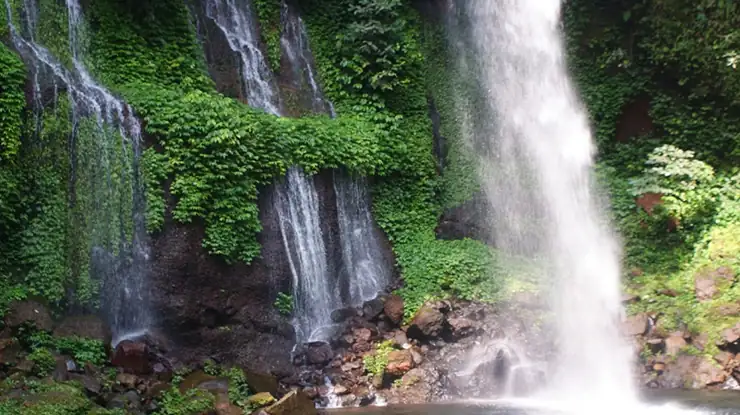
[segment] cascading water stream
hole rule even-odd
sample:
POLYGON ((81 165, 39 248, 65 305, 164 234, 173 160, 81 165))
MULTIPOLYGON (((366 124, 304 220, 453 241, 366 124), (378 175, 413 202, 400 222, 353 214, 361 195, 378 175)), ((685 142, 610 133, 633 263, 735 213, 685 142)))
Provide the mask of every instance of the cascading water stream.
MULTIPOLYGON (((333 174, 333 182, 337 205, 344 278, 339 278, 344 289, 344 307, 359 306, 364 302, 375 298, 388 285, 390 272, 386 264, 381 260, 382 256, 370 209, 370 199, 365 180, 351 176, 344 172, 338 171, 333 174)), ((329 112, 331 116, 335 116, 331 103, 326 100, 315 78, 308 37, 304 22, 292 7, 283 1, 281 17, 283 21, 283 29, 281 37, 281 43, 292 68, 295 87, 299 88, 304 84, 310 87, 312 111, 317 112, 329 112)))
POLYGON ((297 343, 323 340, 327 337, 325 330, 331 326, 331 312, 342 306, 329 279, 327 256, 321 231, 321 221, 319 215, 319 200, 312 179, 306 176, 301 169, 294 167, 288 170, 286 180, 277 190, 276 206, 280 219, 280 227, 287 253, 293 280, 293 312, 297 343))
POLYGON ((71 170, 70 175, 70 204, 73 209, 82 195, 77 194, 79 169, 89 169, 87 186, 92 200, 92 212, 85 222, 92 224, 90 246, 91 276, 102 279, 103 291, 102 307, 108 316, 114 336, 113 344, 133 333, 144 333, 150 324, 144 285, 148 255, 144 217, 145 203, 143 189, 139 179, 139 161, 141 154, 141 134, 140 125, 131 108, 95 82, 85 67, 84 23, 79 2, 75 0, 66 0, 68 16, 69 46, 73 68, 67 68, 41 44, 37 42, 36 34, 38 10, 34 0, 24 0, 20 12, 23 17, 21 32, 14 24, 14 10, 10 2, 5 0, 10 36, 13 44, 31 69, 37 134, 42 127, 41 114, 43 110, 41 82, 52 82, 55 96, 60 86, 66 91, 71 105, 72 135, 70 139, 71 170), (94 120, 93 160, 84 154, 77 154, 77 147, 81 145, 79 132, 88 117, 94 120), (116 199, 132 207, 127 215, 112 205, 116 199), (112 223, 120 223, 120 229, 110 229, 112 223), (114 166, 119 164, 122 171, 114 172, 114 166), (120 182, 113 182, 117 176, 120 182))
POLYGON ((241 66, 240 71, 242 78, 244 91, 249 105, 275 115, 280 115, 280 110, 278 96, 268 64, 259 46, 259 37, 251 1, 223 0, 206 0, 206 14, 219 28, 225 36, 232 51, 240 57, 241 66))
POLYGON ((370 208, 370 199, 367 189, 367 185, 364 179, 352 177, 344 173, 334 173, 334 187, 337 200, 337 208, 344 269, 348 277, 347 282, 349 294, 345 306, 358 306, 369 300, 376 298, 379 292, 386 288, 390 279, 389 269, 383 261, 379 242, 375 229, 370 208))

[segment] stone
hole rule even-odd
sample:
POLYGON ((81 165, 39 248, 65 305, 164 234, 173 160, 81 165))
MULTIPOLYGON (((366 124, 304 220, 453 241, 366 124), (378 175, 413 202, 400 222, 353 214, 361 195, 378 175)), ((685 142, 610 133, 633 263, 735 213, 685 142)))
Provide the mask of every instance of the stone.
POLYGON ((53 327, 53 322, 47 308, 42 304, 33 300, 26 300, 22 301, 15 301, 11 304, 5 317, 5 325, 15 330, 25 324, 34 326, 37 330, 46 331, 51 331, 53 327))
POLYGON ((83 387, 86 392, 89 396, 97 396, 102 392, 103 388, 102 384, 99 380, 92 376, 85 375, 79 374, 70 374, 70 380, 76 381, 80 383, 83 387))
POLYGON ((265 392, 261 392, 250 396, 247 400, 249 407, 255 408, 259 408, 264 407, 270 405, 276 401, 272 394, 265 392))
POLYGON ((366 328, 357 328, 352 331, 355 341, 352 343, 359 342, 370 342, 372 338, 372 332, 370 329, 366 328))
POLYGON ((720 290, 736 279, 733 270, 729 267, 719 267, 715 269, 704 267, 694 275, 695 287, 695 292, 696 298, 700 301, 705 302, 714 298, 719 294, 720 290))
POLYGON ((414 361, 411 352, 407 350, 393 350, 388 355, 388 362, 384 371, 389 375, 398 377, 402 376, 414 367, 414 361))
POLYGON ((474 333, 475 329, 473 321, 463 317, 456 318, 450 318, 448 321, 454 338, 459 339, 466 337, 474 333))
POLYGON ((704 387, 724 383, 728 374, 711 362, 705 359, 701 359, 695 374, 695 378, 699 385, 699 387, 704 387))
POLYGON ((362 308, 363 316, 368 320, 373 320, 377 318, 384 310, 384 304, 383 300, 379 298, 375 298, 375 299, 367 301, 363 304, 362 308))
POLYGON ((244 370, 246 381, 252 391, 256 393, 265 392, 269 393, 274 396, 278 396, 278 381, 276 377, 270 374, 244 370))
POLYGON ((383 306, 383 311, 387 318, 394 323, 398 325, 402 323, 404 315, 404 303, 403 298, 395 294, 390 294, 386 299, 383 306))
POLYGON ((444 314, 436 308, 425 304, 415 315, 407 332, 408 337, 417 339, 434 338, 440 336, 444 328, 445 320, 444 314))
POLYGON ((117 345, 111 361, 111 365, 122 368, 126 372, 140 375, 144 374, 148 374, 152 372, 152 368, 150 363, 148 346, 144 342, 128 340, 124 340, 117 345))
POLYGON ((349 393, 349 389, 346 387, 340 384, 334 386, 334 393, 339 396, 348 394, 349 393))
POLYGON ((392 338, 395 345, 400 348, 407 348, 409 345, 409 341, 407 336, 406 333, 401 330, 397 330, 397 331, 393 333, 393 338, 392 338))
POLYGON ((352 361, 354 362, 348 362, 341 365, 341 370, 346 373, 350 372, 354 370, 360 369, 362 366, 361 362, 357 361, 352 361))
POLYGON ((301 392, 294 390, 284 396, 277 402, 266 409, 265 412, 270 415, 317 415, 318 413, 312 400, 309 399, 301 392))
POLYGON ((202 371, 195 371, 186 376, 180 384, 179 389, 182 394, 186 393, 188 390, 197 389, 210 392, 215 395, 219 393, 228 393, 228 378, 220 378, 209 375, 202 371))
POLYGON ((310 386, 302 388, 302 391, 308 398, 312 400, 318 397, 319 393, 318 388, 310 386))
POLYGON ((332 322, 337 323, 341 323, 357 315, 357 310, 354 308, 344 308, 336 310, 331 313, 331 318, 332 322))
POLYGON ((734 361, 735 355, 729 352, 725 351, 720 351, 720 352, 716 354, 713 356, 714 360, 718 363, 723 367, 730 367, 733 361, 734 361))
POLYGON ((118 373, 115 379, 116 383, 122 386, 124 390, 132 389, 136 388, 138 382, 138 378, 136 375, 129 373, 118 373))
POLYGON ((422 364, 424 360, 423 356, 419 348, 417 347, 412 347, 407 350, 411 353, 411 355, 415 366, 418 366, 422 364))
POLYGON ((736 344, 740 338, 740 322, 734 326, 723 330, 722 330, 721 334, 721 338, 717 343, 718 346, 723 347, 727 347, 736 344))
POLYGON ((166 382, 170 382, 173 377, 172 371, 163 364, 157 361, 152 367, 152 371, 156 378, 161 381, 166 382))
POLYGON ((53 332, 54 337, 71 337, 75 336, 90 339, 98 340, 105 344, 109 344, 111 340, 111 332, 101 318, 93 315, 81 315, 79 316, 73 316, 65 317, 56 327, 53 332))
POLYGON ((665 339, 665 350, 666 354, 670 356, 674 356, 678 355, 681 350, 687 346, 687 342, 682 336, 673 335, 665 339))
POLYGON ((309 364, 321 365, 327 363, 333 359, 334 355, 333 350, 329 344, 322 342, 315 342, 308 345, 306 352, 306 357, 309 364))
POLYGON ((647 340, 646 344, 652 353, 658 353, 664 350, 665 346, 665 341, 661 338, 653 338, 655 339, 651 339, 647 340))
POLYGON ((623 321, 621 326, 622 332, 625 336, 630 336, 632 337, 642 335, 646 333, 648 329, 649 325, 649 319, 646 313, 641 313, 635 315, 629 316, 623 321))

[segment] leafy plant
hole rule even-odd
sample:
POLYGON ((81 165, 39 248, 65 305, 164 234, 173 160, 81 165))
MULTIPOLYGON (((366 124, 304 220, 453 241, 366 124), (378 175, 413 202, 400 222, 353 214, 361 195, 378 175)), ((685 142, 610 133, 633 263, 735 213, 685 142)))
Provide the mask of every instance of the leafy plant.
POLYGON ((292 295, 280 292, 277 295, 274 305, 282 315, 289 316, 293 313, 293 299, 292 295))
POLYGON ((392 340, 387 340, 376 345, 374 352, 365 355, 363 359, 363 363, 366 371, 377 377, 382 377, 388 364, 388 356, 390 352, 394 350, 394 344, 392 340))
POLYGON ((40 377, 44 377, 52 373, 56 365, 56 361, 54 357, 48 349, 44 348, 37 348, 30 353, 27 358, 34 363, 34 373, 40 377))

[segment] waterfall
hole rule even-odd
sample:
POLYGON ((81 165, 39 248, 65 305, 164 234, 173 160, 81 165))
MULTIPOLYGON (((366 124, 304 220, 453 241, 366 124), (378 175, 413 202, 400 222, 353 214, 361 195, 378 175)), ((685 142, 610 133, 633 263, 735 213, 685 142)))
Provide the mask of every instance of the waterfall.
POLYGON ((389 269, 383 260, 379 241, 375 229, 370 209, 370 199, 367 189, 366 181, 361 178, 356 178, 343 173, 334 173, 334 188, 336 196, 343 264, 347 277, 347 283, 349 294, 346 306, 357 306, 376 297, 378 293, 386 288, 390 279, 390 273, 389 269))
POLYGON ((554 372, 549 374, 549 391, 560 400, 574 400, 581 407, 634 401, 636 394, 631 381, 630 349, 619 333, 618 323, 621 316, 619 250, 604 214, 597 203, 592 175, 594 148, 586 112, 579 100, 568 76, 560 23, 560 0, 521 0, 515 1, 461 0, 456 3, 464 10, 471 22, 469 58, 474 55, 488 117, 479 121, 479 128, 470 139, 480 158, 480 175, 484 190, 495 210, 495 238, 501 249, 520 252, 536 252, 547 259, 553 310, 556 317, 558 354, 554 372))
POLYGON ((259 46, 259 39, 258 28, 252 7, 251 1, 223 0, 206 0, 206 16, 213 21, 224 34, 232 51, 240 57, 241 66, 240 70, 244 91, 250 106, 262 109, 272 114, 279 115, 278 95, 273 83, 271 71, 259 46))
POLYGON ((305 176, 300 168, 294 167, 288 170, 286 181, 277 190, 276 206, 280 219, 280 227, 287 253, 293 279, 294 323, 298 343, 322 340, 326 339, 326 330, 332 325, 331 312, 343 306, 329 277, 326 249, 324 245, 319 214, 319 200, 312 179, 305 176))
POLYGON ((72 134, 69 145, 71 161, 70 182, 70 208, 75 209, 84 204, 90 211, 89 216, 76 221, 87 225, 92 239, 89 243, 90 276, 102 279, 103 293, 102 308, 109 318, 115 342, 134 333, 143 333, 150 324, 144 284, 148 254, 144 217, 145 200, 139 173, 139 163, 142 149, 140 125, 131 107, 95 82, 85 66, 85 25, 78 0, 66 0, 69 37, 69 51, 73 68, 65 68, 60 57, 53 56, 48 49, 37 41, 36 33, 38 10, 34 0, 24 0, 20 6, 22 19, 20 30, 14 23, 14 10, 10 2, 5 1, 11 41, 30 69, 37 131, 41 129, 42 95, 42 83, 51 82, 55 95, 60 87, 67 92, 71 107, 72 134), (92 132, 87 130, 89 119, 93 120, 92 132), (90 145, 92 150, 85 152, 79 149, 90 145))

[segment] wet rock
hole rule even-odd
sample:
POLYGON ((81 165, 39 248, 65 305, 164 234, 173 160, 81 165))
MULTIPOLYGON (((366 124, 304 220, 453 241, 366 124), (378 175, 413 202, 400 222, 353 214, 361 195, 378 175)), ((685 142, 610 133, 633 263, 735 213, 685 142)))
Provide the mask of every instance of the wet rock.
POLYGON ((727 378, 727 373, 725 372, 710 361, 702 358, 697 369, 695 379, 698 384, 698 387, 703 388, 710 385, 722 384, 727 378))
POLYGON ((244 370, 245 377, 250 389, 255 393, 266 392, 271 394, 274 396, 278 395, 278 381, 276 377, 269 374, 250 371, 248 370, 244 370))
POLYGON ((348 394, 349 393, 349 389, 346 387, 340 384, 334 386, 334 393, 339 396, 348 394))
POLYGON ((714 269, 704 267, 694 276, 695 286, 695 294, 697 299, 703 302, 711 300, 718 294, 722 287, 732 282, 735 278, 734 271, 729 267, 721 267, 714 269))
POLYGON ((357 316, 357 310, 354 308, 345 308, 343 309, 339 309, 332 312, 331 315, 332 322, 337 323, 341 323, 353 317, 357 316))
POLYGON ((122 394, 116 395, 111 399, 107 402, 109 403, 105 406, 109 409, 122 409, 130 411, 138 411, 141 406, 140 398, 138 394, 135 390, 131 390, 122 394))
POLYGON ((157 361, 152 367, 152 371, 155 377, 159 380, 165 382, 169 382, 173 379, 173 374, 171 370, 163 364, 157 361))
POLYGON ((96 396, 100 394, 103 388, 102 384, 99 380, 94 377, 85 375, 77 374, 73 374, 69 376, 71 380, 79 382, 83 387, 86 392, 89 396, 96 396))
POLYGON ((407 332, 408 337, 419 339, 434 338, 440 336, 444 328, 445 318, 444 314, 438 309, 429 305, 425 305, 415 315, 407 332))
POLYGON ((198 389, 210 392, 215 395, 222 393, 228 393, 228 379, 224 378, 219 378, 209 375, 202 371, 195 371, 184 378, 180 385, 179 390, 183 394, 192 389, 198 389))
POLYGON ((372 338, 372 331, 367 328, 357 328, 352 331, 352 333, 354 337, 354 342, 370 342, 372 338))
POLYGON ((373 320, 379 316, 383 312, 384 308, 384 304, 383 300, 379 298, 375 298, 375 299, 367 301, 363 304, 362 308, 363 316, 368 320, 373 320))
POLYGON ((395 294, 390 294, 386 299, 383 308, 384 313, 389 320, 398 325, 403 321, 404 313, 404 303, 403 298, 395 294))
POLYGON ((683 336, 673 335, 665 339, 665 350, 666 354, 670 356, 674 356, 678 355, 681 350, 687 346, 687 343, 683 336))
POLYGON ((645 334, 647 332, 649 325, 649 320, 648 315, 644 313, 640 313, 632 316, 628 316, 625 321, 623 321, 621 326, 622 332, 625 336, 637 336, 645 334))
POLYGON ((350 361, 352 362, 347 362, 341 365, 341 370, 346 373, 355 370, 359 369, 362 367, 362 363, 359 361, 350 361))
POLYGON ((414 367, 414 361, 411 352, 407 350, 393 350, 388 355, 388 362, 385 370, 387 374, 398 377, 402 376, 414 367))
POLYGON ((723 367, 727 368, 731 366, 734 360, 735 356, 735 355, 729 352, 725 351, 720 351, 720 352, 713 356, 714 360, 718 363, 723 367))
POLYGON ((53 323, 50 315, 46 307, 37 301, 31 300, 26 300, 22 301, 14 301, 10 306, 4 320, 6 326, 11 328, 16 329, 25 324, 34 326, 36 329, 44 331, 51 331, 53 327, 53 323))
POLYGON ((401 330, 397 330, 397 331, 393 333, 393 338, 392 338, 395 345, 400 348, 407 348, 409 345, 409 341, 406 334, 401 330))
POLYGON ((152 369, 149 357, 149 353, 148 346, 144 342, 128 340, 124 340, 117 345, 111 363, 114 366, 122 368, 126 372, 142 375, 151 373, 152 369))
POLYGON ((455 339, 460 339, 468 336, 474 333, 475 329, 473 321, 463 317, 456 318, 450 318, 448 322, 450 326, 452 334, 455 339))
POLYGON ((277 400, 269 393, 265 392, 261 392, 256 394, 249 397, 247 401, 249 406, 255 408, 259 408, 267 406, 273 404, 277 400))
POLYGON ((306 352, 306 357, 309 364, 321 365, 331 361, 334 355, 333 351, 330 345, 326 343, 322 342, 316 342, 308 345, 306 352))
POLYGON ((147 398, 156 398, 160 397, 163 393, 171 388, 171 386, 169 383, 161 382, 153 382, 147 390, 147 398))
POLYGON ((412 347, 408 349, 408 350, 412 357, 415 366, 418 366, 422 364, 424 360, 421 352, 419 348, 416 347, 412 347))
POLYGON ((302 393, 294 390, 287 394, 277 402, 266 409, 265 412, 270 415, 316 415, 317 411, 313 402, 302 393))
POLYGON ((312 400, 318 397, 319 393, 318 388, 314 387, 306 387, 302 389, 302 391, 306 396, 307 398, 312 400))
POLYGON ((119 385, 125 390, 131 389, 135 389, 139 379, 136 375, 129 373, 120 373, 116 375, 115 381, 119 385))
POLYGON ((651 352, 654 353, 658 353, 664 350, 665 348, 665 343, 663 339, 661 338, 653 338, 655 339, 651 339, 647 340, 646 344, 651 352))
POLYGON ((357 398, 359 406, 367 406, 371 404, 375 399, 375 395, 371 392, 369 388, 365 386, 359 386, 352 389, 352 394, 357 398))
POLYGON ((69 337, 76 336, 84 338, 98 340, 105 344, 109 344, 111 340, 111 334, 106 324, 99 317, 92 315, 83 315, 81 316, 72 316, 66 317, 58 324, 53 333, 57 337, 69 337))

